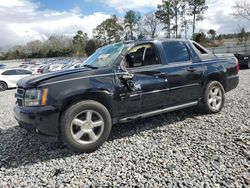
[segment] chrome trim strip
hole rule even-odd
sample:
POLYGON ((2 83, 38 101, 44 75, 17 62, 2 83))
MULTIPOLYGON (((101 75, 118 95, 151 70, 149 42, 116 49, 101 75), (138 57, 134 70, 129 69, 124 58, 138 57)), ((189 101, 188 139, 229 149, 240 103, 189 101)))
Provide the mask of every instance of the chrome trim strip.
POLYGON ((172 68, 188 66, 189 65, 201 65, 214 63, 218 63, 218 59, 213 59, 209 60, 206 60, 194 63, 190 61, 183 62, 179 62, 166 64, 161 64, 151 65, 139 67, 128 68, 128 71, 135 72, 139 72, 158 69, 172 68))
POLYGON ((196 102, 192 102, 184 104, 171 107, 170 107, 163 109, 153 111, 132 116, 121 119, 117 122, 121 123, 125 123, 126 122, 135 120, 135 119, 148 117, 156 115, 163 113, 164 113, 177 110, 184 108, 190 107, 198 105, 198 101, 194 101, 196 102))
POLYGON ((53 84, 62 83, 63 82, 77 80, 85 78, 98 77, 107 76, 111 76, 116 74, 114 73, 110 73, 106 74, 94 75, 85 76, 74 78, 63 80, 56 81, 48 83, 42 84, 39 86, 45 86, 53 84))
POLYGON ((197 86, 201 85, 199 83, 195 83, 193 84, 189 84, 175 87, 170 88, 170 90, 174 90, 183 88, 188 87, 197 86))
MULTIPOLYGON (((182 63, 164 64, 166 65, 162 64, 152 65, 142 67, 134 68, 129 68, 128 71, 136 73, 138 72, 147 71, 158 69, 170 68, 179 67, 190 65, 201 64, 199 63, 195 63, 190 62, 186 63, 182 63)), ((112 73, 96 75, 82 76, 83 77, 74 78, 63 80, 56 81, 49 83, 42 84, 39 86, 45 86, 53 84, 61 83, 63 82, 77 80, 86 78, 97 77, 107 76, 118 75, 122 75, 127 73, 125 72, 120 72, 118 73, 112 73)), ((212 63, 210 62, 203 62, 203 64, 206 63, 212 63)), ((167 76, 167 73, 166 74, 167 76)))
POLYGON ((165 88, 167 89, 157 90, 147 92, 139 93, 130 95, 130 97, 135 97, 143 95, 152 94, 160 92, 169 91, 171 90, 169 88, 165 88))
POLYGON ((151 91, 142 93, 143 94, 152 94, 165 91, 169 91, 171 89, 167 88, 166 89, 158 90, 151 91))
POLYGON ((189 84, 176 87, 168 88, 160 90, 156 90, 152 91, 139 93, 130 95, 130 97, 135 97, 143 95, 152 94, 161 92, 174 90, 183 88, 188 87, 197 86, 201 85, 199 83, 195 83, 193 84, 189 84))
POLYGON ((185 62, 178 63, 164 64, 158 64, 145 66, 139 67, 128 68, 127 70, 131 72, 138 72, 147 71, 159 69, 171 68, 180 67, 184 66, 193 65, 193 63, 189 61, 185 62))

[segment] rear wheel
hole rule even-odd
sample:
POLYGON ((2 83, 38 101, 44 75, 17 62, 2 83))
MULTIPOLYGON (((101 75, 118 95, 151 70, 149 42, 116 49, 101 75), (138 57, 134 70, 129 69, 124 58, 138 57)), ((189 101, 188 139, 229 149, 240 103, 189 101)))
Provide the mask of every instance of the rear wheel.
POLYGON ((247 67, 249 70, 250 68, 250 62, 249 60, 247 67))
POLYGON ((225 101, 225 92, 223 87, 222 84, 217 81, 213 81, 209 82, 204 92, 202 99, 202 106, 205 112, 206 111, 208 113, 216 113, 220 112, 224 105, 225 101))
POLYGON ((8 87, 6 83, 1 81, 0 82, 0 91, 4 91, 8 89, 8 87))
POLYGON ((96 150, 106 141, 109 136, 112 127, 111 118, 109 113, 105 106, 97 102, 88 100, 89 101, 82 101, 73 105, 66 110, 61 119, 60 130, 61 128, 61 136, 64 143, 72 150, 76 152, 92 152, 96 150))

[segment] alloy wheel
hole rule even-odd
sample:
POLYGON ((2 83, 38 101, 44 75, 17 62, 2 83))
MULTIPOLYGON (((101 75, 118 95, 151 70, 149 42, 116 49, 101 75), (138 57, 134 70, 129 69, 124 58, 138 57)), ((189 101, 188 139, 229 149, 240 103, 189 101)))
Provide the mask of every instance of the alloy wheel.
POLYGON ((215 110, 219 110, 221 108, 222 102, 223 93, 220 87, 216 86, 214 88, 213 86, 209 93, 208 98, 208 103, 211 109, 215 110))
POLYGON ((86 110, 76 115, 71 124, 71 135, 72 137, 77 143, 82 144, 90 144, 96 142, 101 136, 104 130, 104 121, 101 115, 97 112, 93 110, 86 110))

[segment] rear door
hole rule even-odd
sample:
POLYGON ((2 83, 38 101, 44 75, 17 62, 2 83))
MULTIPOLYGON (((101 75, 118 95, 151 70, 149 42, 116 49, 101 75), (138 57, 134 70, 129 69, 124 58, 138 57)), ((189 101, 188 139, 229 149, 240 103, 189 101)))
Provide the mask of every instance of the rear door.
POLYGON ((201 79, 203 70, 199 64, 193 64, 192 59, 191 53, 188 47, 185 42, 179 41, 167 41, 162 44, 165 52, 166 58, 166 62, 168 65, 165 71, 167 74, 170 90, 170 94, 167 100, 167 106, 172 106, 195 101, 201 96, 201 79))

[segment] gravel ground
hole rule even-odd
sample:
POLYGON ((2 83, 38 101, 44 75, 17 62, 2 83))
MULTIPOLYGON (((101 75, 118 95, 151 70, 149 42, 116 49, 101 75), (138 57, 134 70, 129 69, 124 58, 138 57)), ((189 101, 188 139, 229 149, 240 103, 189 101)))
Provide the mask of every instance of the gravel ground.
POLYGON ((66 147, 53 144, 43 144, 34 136, 19 128, 13 117, 12 107, 15 101, 14 96, 15 89, 0 93, 0 187, 80 187, 99 186, 158 187, 250 187, 250 181, 250 70, 241 70, 240 75, 240 83, 237 89, 226 94, 227 100, 225 106, 221 113, 213 115, 202 114, 196 109, 189 109, 165 114, 130 123, 114 126, 109 140, 97 151, 91 154, 85 154, 77 155, 68 151, 66 147))

